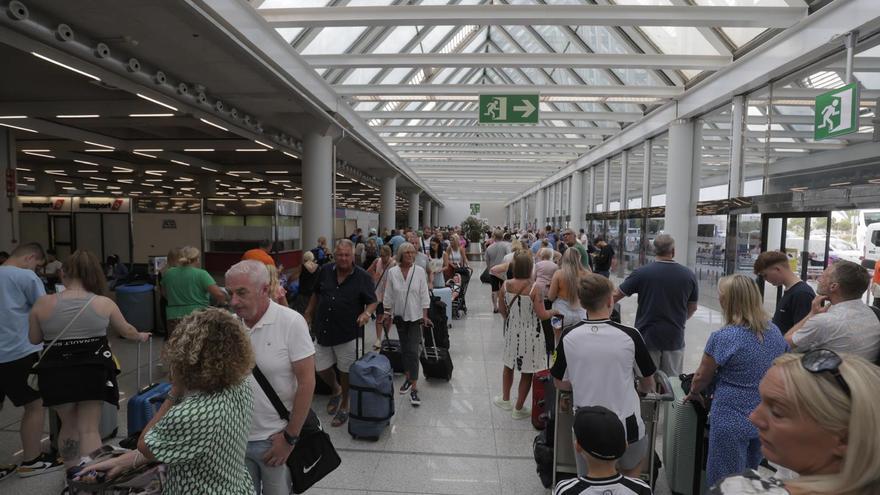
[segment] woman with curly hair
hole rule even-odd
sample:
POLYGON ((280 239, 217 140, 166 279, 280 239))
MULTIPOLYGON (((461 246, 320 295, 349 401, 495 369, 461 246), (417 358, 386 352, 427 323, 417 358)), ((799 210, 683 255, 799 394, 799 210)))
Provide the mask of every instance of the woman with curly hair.
POLYGON ((172 388, 161 408, 142 433, 136 450, 86 468, 78 475, 84 475, 86 471, 105 471, 110 479, 129 469, 153 461, 168 464, 170 473, 163 492, 167 495, 182 494, 253 494, 253 485, 245 464, 245 454, 253 407, 252 392, 246 380, 254 365, 253 349, 241 323, 234 315, 216 308, 210 308, 182 318, 163 352, 163 358, 170 373, 172 388))

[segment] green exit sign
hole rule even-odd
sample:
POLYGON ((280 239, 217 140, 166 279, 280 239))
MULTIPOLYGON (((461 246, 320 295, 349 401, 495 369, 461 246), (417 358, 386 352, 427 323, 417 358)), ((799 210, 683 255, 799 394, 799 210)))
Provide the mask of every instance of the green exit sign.
POLYGON ((853 83, 817 96, 815 101, 814 140, 820 140, 840 136, 858 131, 859 105, 859 96, 858 85, 853 83))
POLYGON ((470 205, 471 215, 479 215, 480 211, 480 203, 471 203, 470 205))
POLYGON ((537 124, 539 119, 539 95, 534 94, 530 95, 479 95, 479 124, 537 124))

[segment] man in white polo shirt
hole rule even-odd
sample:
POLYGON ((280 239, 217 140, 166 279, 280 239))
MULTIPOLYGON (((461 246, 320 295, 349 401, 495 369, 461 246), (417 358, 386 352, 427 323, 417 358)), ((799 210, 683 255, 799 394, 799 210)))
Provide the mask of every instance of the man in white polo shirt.
MULTIPOLYGON (((591 317, 563 330, 558 344, 553 365, 550 371, 555 380, 557 389, 573 391, 573 407, 602 406, 616 413, 625 428, 628 447, 618 462, 618 468, 626 476, 635 477, 639 475, 642 460, 648 451, 649 443, 641 417, 639 398, 634 383, 634 378, 638 379, 639 391, 648 392, 653 391, 656 366, 641 335, 637 329, 611 321, 610 317, 614 302, 612 296, 614 289, 611 280, 592 272, 580 280, 578 299, 591 317)), ((586 465, 581 456, 577 456, 579 476, 586 476, 586 465)))
POLYGON ((246 259, 231 267, 225 274, 225 285, 231 296, 231 307, 243 321, 251 338, 257 366, 290 412, 290 422, 283 420, 253 376, 248 378, 253 392, 254 412, 248 439, 246 464, 253 480, 256 493, 266 495, 286 495, 290 493, 292 481, 285 462, 295 445, 306 420, 317 421, 310 411, 315 382, 314 347, 304 318, 293 310, 270 301, 268 272, 261 262, 246 259))

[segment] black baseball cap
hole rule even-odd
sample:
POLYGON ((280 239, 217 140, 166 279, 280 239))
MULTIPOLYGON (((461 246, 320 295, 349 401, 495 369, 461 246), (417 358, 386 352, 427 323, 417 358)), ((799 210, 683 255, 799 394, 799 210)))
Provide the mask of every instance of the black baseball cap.
POLYGON ((626 436, 623 424, 615 413, 602 406, 579 407, 575 416, 573 429, 578 445, 591 456, 605 460, 616 460, 623 456, 627 447, 626 436))

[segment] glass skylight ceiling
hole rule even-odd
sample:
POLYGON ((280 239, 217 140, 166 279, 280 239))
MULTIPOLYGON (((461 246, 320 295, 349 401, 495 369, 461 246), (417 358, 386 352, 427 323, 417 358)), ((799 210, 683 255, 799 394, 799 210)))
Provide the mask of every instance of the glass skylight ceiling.
POLYGON ((812 0, 396 0, 257 0, 252 2, 287 41, 312 64, 441 198, 507 199, 544 178, 685 90, 692 80, 729 63, 746 49, 805 17, 812 0), (477 9, 532 8, 552 11, 553 7, 623 9, 627 12, 619 23, 579 21, 577 25, 535 21, 525 15, 514 22, 483 14, 472 19, 456 19, 446 25, 417 9, 424 7, 462 11, 464 6, 477 9), (479 93, 540 93, 541 124, 529 126, 479 126, 476 121, 479 93), (626 59, 585 67, 564 62, 589 59, 590 54, 665 56, 660 67, 628 63, 626 59), (443 55, 436 67, 429 63, 374 61, 363 58, 369 54, 443 55), (515 59, 469 66, 455 60, 455 56, 468 54, 505 55, 515 59), (548 67, 536 67, 516 60, 515 54, 547 54, 548 67), (662 7, 675 10, 669 27, 658 25, 651 13, 662 7), (694 9, 719 9, 714 22, 689 15, 694 9), (323 65, 314 56, 351 55, 323 65), (697 56, 710 59, 706 67, 694 67, 697 56), (552 63, 554 56, 577 57, 552 63))

